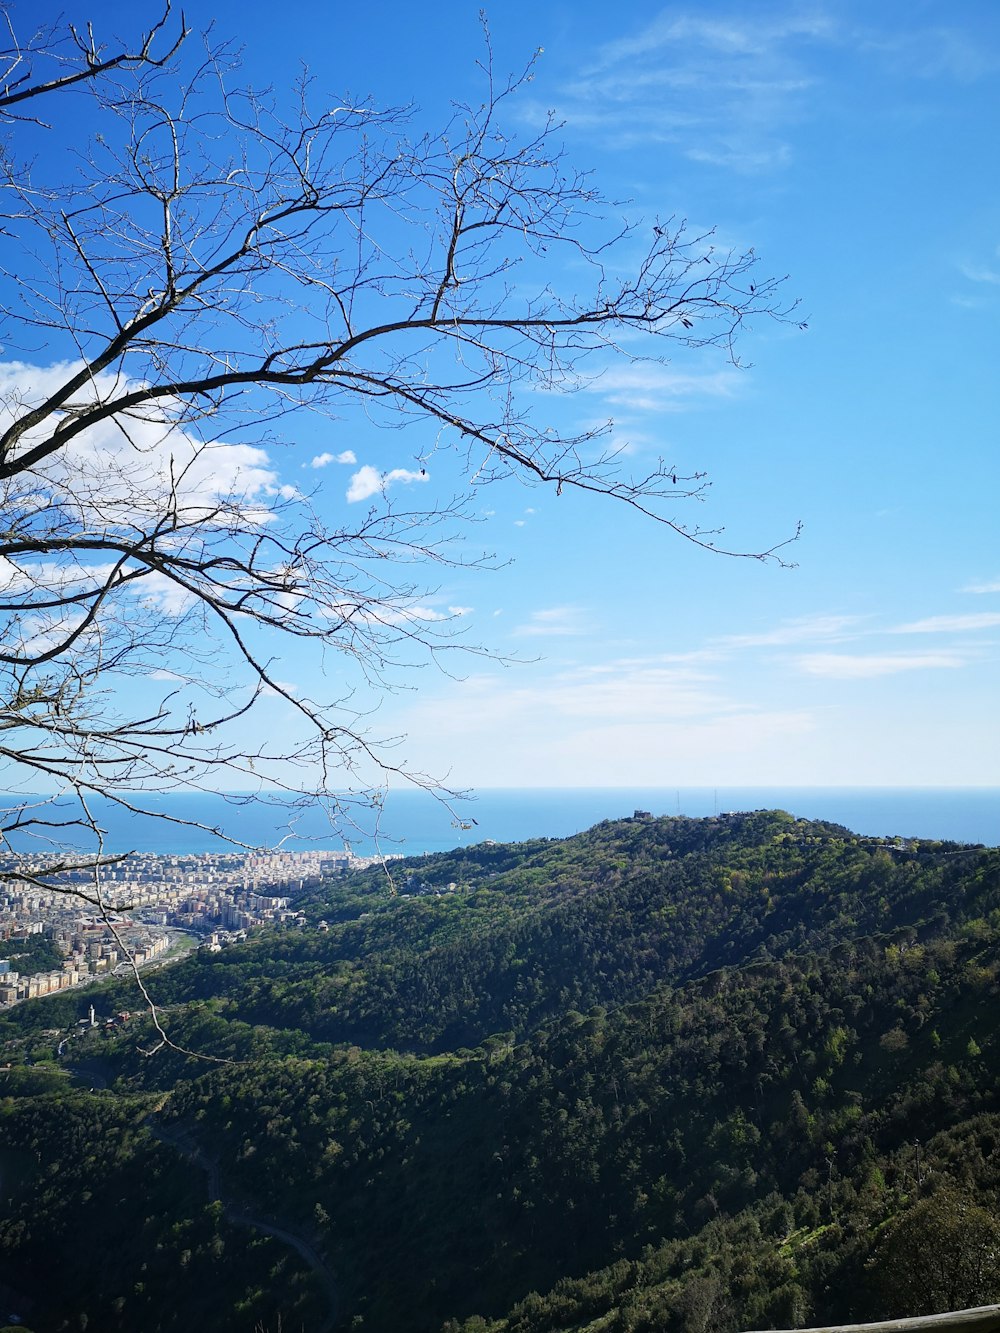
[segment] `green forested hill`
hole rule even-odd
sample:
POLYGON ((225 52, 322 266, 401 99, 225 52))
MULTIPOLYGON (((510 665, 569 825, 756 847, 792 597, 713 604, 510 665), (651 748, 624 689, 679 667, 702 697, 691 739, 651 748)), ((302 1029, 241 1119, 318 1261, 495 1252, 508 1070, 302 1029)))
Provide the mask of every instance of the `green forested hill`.
POLYGON ((571 1009, 638 999, 660 982, 678 983, 713 971, 872 934, 965 910, 965 896, 976 890, 967 873, 977 854, 950 849, 913 851, 778 814, 703 820, 673 819, 608 823, 565 841, 528 843, 518 849, 487 847, 403 864, 391 896, 383 873, 375 870, 313 904, 313 918, 332 921, 331 930, 308 937, 259 937, 244 951, 223 953, 192 971, 176 970, 168 997, 228 995, 248 1020, 302 1029, 317 1039, 433 1053, 474 1045, 498 1030, 522 1036, 571 1009))
POLYGON ((0 1237, 4 1282, 34 1298, 34 1328, 73 1327, 110 1204, 132 1222, 86 1311, 103 1329, 180 1328, 205 1317, 206 1272, 212 1275, 213 1328, 324 1328, 323 1278, 294 1249, 233 1223, 233 1212, 269 1219, 308 1241, 336 1276, 340 1322, 365 1330, 729 1329, 921 1312, 1000 1296, 997 950, 1000 934, 1000 854, 990 849, 857 838, 844 829, 771 812, 709 820, 643 819, 607 823, 570 840, 475 848, 394 867, 393 886, 375 872, 336 881, 309 903, 310 929, 262 934, 243 947, 191 959, 163 973, 156 984, 171 1034, 180 1044, 229 1063, 137 1054, 139 1031, 73 1045, 64 1058, 100 1071, 110 1088, 81 1094, 60 1074, 46 1030, 70 1020, 71 996, 14 1010, 2 1024, 12 1069, 0 1076, 5 1149, 11 1164, 0 1237), (900 1258, 949 1253, 959 1254, 935 1287, 935 1265, 900 1258), (206 1172, 227 1204, 207 1204, 206 1172), (52 1282, 52 1255, 71 1250, 52 1282))

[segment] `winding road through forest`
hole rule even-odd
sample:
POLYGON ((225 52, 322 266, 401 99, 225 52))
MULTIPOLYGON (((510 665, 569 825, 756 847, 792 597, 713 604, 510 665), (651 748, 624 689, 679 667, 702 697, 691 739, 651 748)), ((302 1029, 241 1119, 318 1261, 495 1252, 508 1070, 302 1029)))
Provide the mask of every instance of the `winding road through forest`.
POLYGON ((337 1323, 339 1299, 335 1276, 312 1244, 300 1233, 273 1220, 252 1215, 242 1206, 224 1195, 221 1189, 218 1160, 212 1157, 196 1142, 190 1129, 179 1125, 167 1126, 159 1122, 154 1111, 144 1119, 144 1125, 157 1140, 171 1147, 204 1172, 210 1201, 221 1203, 226 1220, 234 1225, 252 1228, 274 1237, 296 1251, 319 1280, 327 1300, 328 1312, 326 1319, 316 1328, 315 1333, 331 1333, 337 1323))

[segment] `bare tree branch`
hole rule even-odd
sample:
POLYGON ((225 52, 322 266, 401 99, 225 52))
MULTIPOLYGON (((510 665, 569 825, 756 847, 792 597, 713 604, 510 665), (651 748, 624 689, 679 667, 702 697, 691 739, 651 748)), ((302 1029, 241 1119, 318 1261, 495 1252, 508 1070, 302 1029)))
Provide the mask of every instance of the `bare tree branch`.
MULTIPOLYGON (((677 220, 630 223, 565 161, 552 123, 519 140, 503 129, 504 111, 532 73, 497 81, 487 47, 482 105, 458 107, 442 132, 412 139, 405 111, 327 98, 305 77, 286 112, 272 96, 246 90, 226 49, 198 45, 169 5, 136 40, 102 48, 89 26, 17 36, 10 17, 0 63, 0 120, 8 134, 0 160, 0 275, 6 291, 0 394, 0 754, 12 788, 69 793, 79 801, 76 820, 44 819, 27 796, 0 832, 9 845, 30 833, 70 842, 68 824, 90 831, 95 901, 107 855, 90 803, 95 794, 141 812, 151 792, 258 785, 283 801, 323 799, 350 826, 353 797, 394 779, 433 786, 372 733, 372 708, 406 669, 455 646, 455 621, 428 614, 422 600, 431 572, 491 563, 459 540, 474 487, 506 478, 607 497, 699 547, 723 550, 717 531, 682 521, 684 502, 705 498, 704 474, 681 475, 664 459, 632 478, 605 425, 560 429, 573 393, 620 364, 663 366, 675 355, 715 353, 737 366, 737 337, 754 319, 794 319, 778 281, 761 275, 755 253, 729 251, 677 220), (369 508, 331 520, 280 475, 272 453, 309 416, 423 430, 426 454, 453 449, 465 474, 460 493, 404 507, 373 491, 369 508), (22 120, 18 108, 86 98, 71 176, 21 148, 21 135, 74 133, 22 120), (335 683, 318 699, 284 681, 275 659, 282 642, 325 663, 335 683), (277 696, 295 720, 287 735, 251 731, 247 720, 277 696)), ((780 562, 784 543, 727 554, 780 562)), ((406 478, 429 479, 423 461, 406 478)))

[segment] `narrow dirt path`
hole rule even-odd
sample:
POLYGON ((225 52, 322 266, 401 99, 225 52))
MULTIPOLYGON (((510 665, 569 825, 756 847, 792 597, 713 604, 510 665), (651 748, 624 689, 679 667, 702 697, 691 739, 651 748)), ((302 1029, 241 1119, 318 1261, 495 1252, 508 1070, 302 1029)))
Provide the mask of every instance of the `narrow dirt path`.
POLYGON ((165 1126, 157 1120, 154 1113, 146 1117, 144 1125, 155 1138, 173 1148, 205 1173, 210 1201, 222 1203, 224 1216, 231 1224, 255 1229, 279 1240, 294 1250, 319 1279, 327 1300, 328 1314, 323 1323, 317 1326, 313 1333, 331 1333, 336 1326, 339 1308, 339 1297, 335 1276, 314 1247, 303 1235, 272 1220, 253 1215, 221 1192, 218 1161, 207 1153, 195 1140, 191 1129, 179 1126, 165 1126))

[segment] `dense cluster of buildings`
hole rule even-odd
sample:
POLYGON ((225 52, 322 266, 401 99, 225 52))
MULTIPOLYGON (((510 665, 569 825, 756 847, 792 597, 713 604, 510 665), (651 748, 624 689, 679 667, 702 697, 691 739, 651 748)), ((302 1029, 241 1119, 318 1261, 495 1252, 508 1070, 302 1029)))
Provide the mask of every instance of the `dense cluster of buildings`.
POLYGON ((136 932, 126 921, 124 934, 119 935, 103 923, 85 924, 67 936, 66 931, 52 937, 60 952, 66 955, 59 967, 47 971, 18 972, 18 945, 24 941, 12 936, 0 946, 12 954, 12 958, 0 959, 0 1005, 8 1005, 24 999, 30 999, 80 984, 102 974, 115 971, 122 967, 141 966, 164 953, 169 945, 168 933, 136 932))
POLYGON ((197 933, 213 949, 265 922, 294 926, 304 918, 293 906, 294 897, 353 863, 347 855, 316 851, 259 853, 215 853, 181 856, 138 854, 118 864, 101 868, 96 877, 92 870, 58 871, 55 856, 31 856, 0 866, 6 877, 0 885, 0 1006, 86 982, 97 976, 147 964, 168 950, 171 927, 197 933), (39 935, 52 946, 38 952, 39 935))

